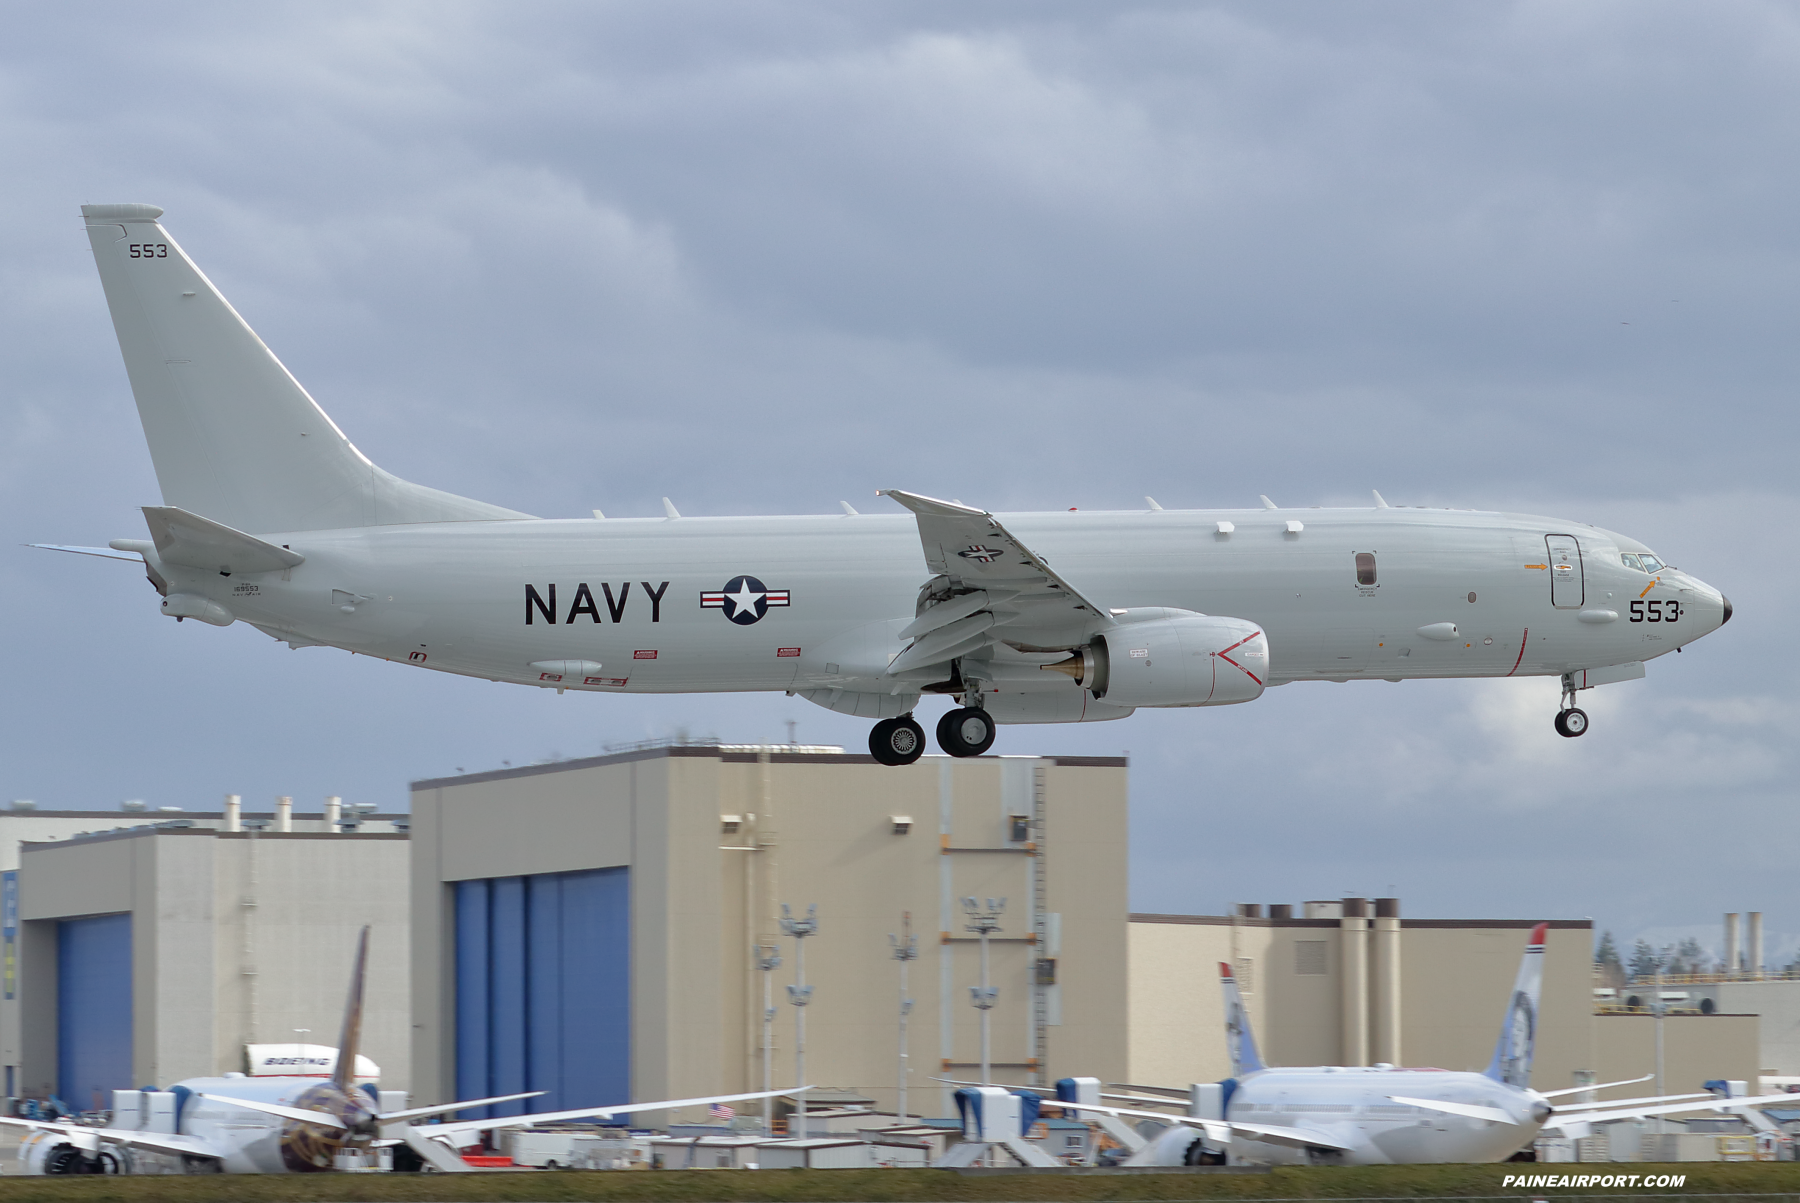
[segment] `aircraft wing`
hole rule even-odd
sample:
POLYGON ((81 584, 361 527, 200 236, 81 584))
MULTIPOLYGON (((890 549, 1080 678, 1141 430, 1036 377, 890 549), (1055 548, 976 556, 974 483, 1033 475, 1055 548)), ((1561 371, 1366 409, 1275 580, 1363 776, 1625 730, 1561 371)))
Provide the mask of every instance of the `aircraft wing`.
POLYGON ((1513 1116, 1501 1109, 1477 1104, 1470 1104, 1401 1096, 1387 1096, 1394 1102, 1449 1114, 1511 1125, 1517 1125, 1513 1116))
POLYGON ((1713 1092, 1707 1091, 1693 1094, 1661 1096, 1654 1096, 1586 1103, 1563 1104, 1555 1107, 1555 1114, 1566 1115, 1582 1111, 1622 1108, 1640 1104, 1651 1105, 1686 1099, 1708 1099, 1717 1097, 1713 1092))
POLYGON ((441 1114, 488 1105, 542 1096, 548 1091, 533 1091, 522 1093, 469 1100, 392 1112, 381 1113, 376 1117, 380 1123, 392 1123, 430 1115, 441 1114))
POLYGON ((1230 1142, 1232 1134, 1241 1134, 1260 1140, 1297 1147, 1316 1147, 1341 1150, 1347 1150, 1355 1147, 1339 1140, 1311 1130, 1275 1125, 1250 1124, 1238 1121, 1206 1119, 1142 1110, 1073 1103, 1046 1098, 1044 1104, 1069 1110, 1098 1112, 1116 1116, 1154 1119, 1164 1123, 1176 1123, 1202 1129, 1208 1138, 1222 1144, 1230 1142))
MULTIPOLYGON (((541 1113, 430 1125, 418 1128, 418 1132, 434 1140, 446 1141, 454 1146, 460 1144, 463 1138, 486 1130, 589 1118, 609 1118, 616 1115, 766 1098, 795 1093, 792 1089, 583 1108, 547 1113, 541 1113)), ((471 1103, 461 1103, 457 1107, 468 1107, 471 1103)), ((798 1089, 807 1090, 814 1087, 808 1086, 798 1089)))
POLYGON ((1637 1078, 1587 1086, 1572 1087, 1549 1091, 1536 1092, 1546 1099, 1590 1091, 1595 1091, 1652 1080, 1655 1075, 1649 1074, 1637 1078))
POLYGON ((1641 1118, 1657 1115, 1704 1110, 1722 1110, 1783 1104, 1791 1106, 1796 1102, 1796 1095, 1785 1093, 1735 1098, 1715 1096, 1709 1101, 1697 1101, 1677 1102, 1654 1106, 1627 1107, 1598 1111, 1582 1111, 1568 1116, 1558 1111, 1543 1125, 1547 1129, 1554 1129, 1569 1125, 1591 1125, 1620 1119, 1641 1118))
POLYGON ((136 563, 141 562, 141 557, 135 553, 109 548, 103 548, 69 545, 38 544, 34 543, 27 546, 39 549, 55 550, 63 552, 129 561, 136 563))
POLYGON ((259 573, 294 567, 304 561, 304 556, 177 507, 144 507, 143 511, 158 555, 166 563, 230 573, 259 573))
POLYGON ((899 490, 880 491, 915 514, 927 567, 935 574, 956 578, 971 591, 929 609, 902 633, 915 641, 889 667, 890 676, 945 663, 996 640, 989 628, 1011 624, 1022 637, 1032 626, 1050 623, 1067 627, 1069 618, 1111 620, 1109 612, 1092 601, 1007 530, 991 513, 959 503, 947 502, 899 490))
POLYGON ((198 1138, 180 1134, 150 1133, 134 1130, 89 1127, 84 1125, 31 1120, 0 1115, 0 1124, 4 1124, 55 1133, 87 1153, 96 1152, 101 1141, 159 1152, 222 1158, 224 1154, 211 1144, 198 1138))

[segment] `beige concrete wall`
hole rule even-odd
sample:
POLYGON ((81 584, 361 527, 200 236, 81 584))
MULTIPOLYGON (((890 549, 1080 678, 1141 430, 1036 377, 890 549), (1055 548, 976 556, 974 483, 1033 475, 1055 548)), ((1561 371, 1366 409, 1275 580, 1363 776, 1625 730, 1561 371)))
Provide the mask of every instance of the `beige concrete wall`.
MULTIPOLYGON (((1235 965, 1261 1053, 1269 1064, 1293 1066, 1339 1064, 1343 1055, 1342 933, 1337 920, 1235 919, 1223 916, 1139 916, 1130 925, 1130 1080, 1147 1085, 1181 1086, 1193 1081, 1219 1080, 1231 1073, 1224 1038, 1218 963, 1235 965), (1322 945, 1324 973, 1299 972, 1319 967, 1318 947, 1304 950, 1306 943, 1322 945)), ((1476 1070, 1486 1068, 1530 929, 1530 923, 1404 921, 1399 934, 1401 1063, 1476 1070)), ((1571 1084, 1573 1070, 1593 1068, 1589 927, 1568 924, 1548 932, 1545 981, 1533 1078, 1544 1089, 1571 1084)))
MULTIPOLYGON (((1758 1017, 1741 1015, 1665 1016, 1663 1091, 1670 1094, 1698 1092, 1709 1079, 1754 1081, 1759 1068, 1758 1017)), ((1602 1081, 1621 1080, 1655 1072, 1656 1019, 1648 1015, 1610 1014, 1591 1017, 1597 1063, 1595 1067, 1602 1081)), ((1656 1083, 1646 1083, 1641 1086, 1607 1092, 1613 1097, 1637 1096, 1651 1092, 1656 1083)))
POLYGON ((979 981, 978 942, 966 932, 959 896, 1007 897, 1001 932, 990 946, 990 981, 1002 991, 991 1021, 996 1080, 1029 1081, 1035 1048, 1033 971, 1042 952, 1031 924, 1034 875, 1045 872, 1045 910, 1062 916, 1055 1001, 1063 1022, 1047 1030, 1047 1074, 1121 1076, 1125 1068, 1126 775, 1121 765, 1065 765, 1029 758, 929 759, 901 768, 878 767, 867 757, 677 750, 423 784, 414 794, 416 1055, 421 1096, 448 1098, 452 1074, 451 942, 443 881, 630 864, 633 875, 633 1097, 671 1097, 760 1089, 762 983, 749 955, 752 944, 779 942, 785 963, 774 975, 777 1020, 771 1079, 778 1088, 794 1085, 794 1013, 784 987, 795 980, 794 941, 779 935, 780 904, 819 906, 820 933, 807 942, 807 975, 816 992, 808 1011, 807 1078, 821 1085, 852 1087, 891 1107, 896 1090, 898 968, 887 940, 910 912, 921 955, 910 966, 911 1109, 942 1114, 948 1095, 931 1077, 945 1071, 971 1077, 979 1049, 979 1018, 966 989, 979 981), (1034 812, 1039 770, 1043 770, 1044 852, 1010 838, 1008 815, 1034 812), (630 832, 629 858, 619 859, 618 831, 630 832), (895 815, 913 819, 908 834, 894 834, 895 815), (738 816, 739 831, 722 830, 724 815, 738 816))
MULTIPOLYGON (((1231 1073, 1224 1035, 1224 1015, 1217 964, 1230 956, 1230 928, 1222 925, 1193 926, 1168 923, 1129 923, 1128 1081, 1138 1084, 1157 1086, 1221 1080, 1231 1073)), ((1253 1028, 1260 1032, 1265 1025, 1251 995, 1245 998, 1253 1028)))

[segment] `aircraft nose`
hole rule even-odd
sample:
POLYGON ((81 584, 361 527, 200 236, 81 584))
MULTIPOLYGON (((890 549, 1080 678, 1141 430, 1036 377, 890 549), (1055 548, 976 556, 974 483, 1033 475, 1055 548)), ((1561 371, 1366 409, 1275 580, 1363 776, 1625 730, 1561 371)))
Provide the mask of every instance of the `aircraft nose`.
POLYGON ((1723 609, 1721 623, 1721 627, 1730 621, 1733 613, 1733 609, 1732 604, 1729 599, 1721 595, 1723 609))

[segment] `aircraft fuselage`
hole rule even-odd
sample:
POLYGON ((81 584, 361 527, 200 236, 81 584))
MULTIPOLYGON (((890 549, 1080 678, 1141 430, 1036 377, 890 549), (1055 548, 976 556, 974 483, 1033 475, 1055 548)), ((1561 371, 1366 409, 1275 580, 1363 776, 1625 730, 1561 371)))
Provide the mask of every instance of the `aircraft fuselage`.
MULTIPOLYGON (((151 562, 173 592, 202 595, 276 636, 474 677, 596 692, 892 691, 887 672, 926 578, 914 519, 900 515, 485 521, 258 534, 306 557, 294 569, 234 575, 151 562), (546 662, 576 662, 572 672, 545 671, 546 662)), ((1654 659, 1718 628, 1729 615, 1722 594, 1684 571, 1628 568, 1621 555, 1648 551, 1629 538, 1580 523, 1501 513, 1387 508, 1229 511, 1083 512, 1001 515, 1006 526, 1100 607, 1173 607, 1260 623, 1269 638, 1268 682, 1554 675, 1654 659)), ((1075 682, 1028 664, 995 666, 993 692, 1075 690, 1075 682)), ((1067 614, 1067 645, 1076 646, 1100 627, 1094 615, 1067 614)))

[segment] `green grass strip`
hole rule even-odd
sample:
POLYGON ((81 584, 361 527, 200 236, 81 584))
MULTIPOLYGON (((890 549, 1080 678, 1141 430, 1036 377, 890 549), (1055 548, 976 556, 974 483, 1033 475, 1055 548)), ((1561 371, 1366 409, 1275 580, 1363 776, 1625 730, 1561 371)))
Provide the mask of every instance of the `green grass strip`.
POLYGON ((966 1174, 929 1170, 728 1170, 430 1174, 327 1174, 0 1178, 0 1203, 451 1203, 556 1203, 585 1200, 702 1203, 1077 1203, 1088 1200, 1168 1203, 1255 1200, 1525 1199, 1600 1195, 1651 1200, 1689 1199, 1702 1203, 1705 1196, 1800 1196, 1800 1163, 1755 1163, 1475 1165, 1282 1168, 1267 1173, 1067 1174, 966 1174), (1683 1174, 1687 1179, 1681 1188, 1588 1190, 1502 1188, 1506 1174, 1523 1172, 1549 1174, 1683 1174))

